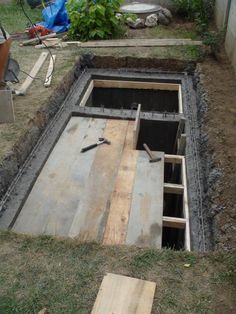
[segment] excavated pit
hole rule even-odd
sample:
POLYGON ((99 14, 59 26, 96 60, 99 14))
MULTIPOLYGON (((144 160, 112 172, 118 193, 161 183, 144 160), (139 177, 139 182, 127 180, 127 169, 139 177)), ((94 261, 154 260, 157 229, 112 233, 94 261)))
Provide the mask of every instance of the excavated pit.
MULTIPOLYGON (((199 149, 200 135, 198 128, 197 98, 193 83, 193 74, 186 71, 180 72, 165 72, 154 69, 132 69, 129 63, 129 69, 109 69, 109 60, 102 60, 98 58, 93 62, 82 61, 82 72, 77 65, 74 71, 74 82, 66 98, 55 115, 50 121, 7 191, 4 195, 1 202, 1 209, 0 228, 13 228, 16 221, 38 177, 71 117, 88 117, 96 119, 135 120, 137 113, 137 106, 141 103, 140 128, 135 149, 143 152, 143 143, 147 144, 152 151, 164 152, 168 156, 179 155, 176 139, 178 135, 181 120, 185 119, 185 126, 181 131, 186 137, 186 147, 180 154, 185 158, 190 230, 189 236, 191 240, 191 250, 204 251, 212 246, 212 239, 207 237, 210 233, 211 227, 204 218, 204 209, 207 203, 203 199, 203 193, 204 175, 201 171, 201 162, 199 149), (96 87, 96 80, 98 85, 105 81, 118 81, 125 85, 141 83, 150 84, 156 83, 161 85, 161 90, 150 89, 121 87, 96 87), (180 92, 176 90, 164 90, 162 84, 172 84, 181 86, 181 97, 182 107, 180 107, 180 92), (103 68, 105 64, 107 68, 103 68)), ((183 209, 184 197, 178 189, 183 185, 182 172, 183 165, 164 162, 164 184, 171 184, 178 185, 177 192, 170 193, 168 185, 163 197, 163 216, 175 218, 184 219, 184 213, 183 209)), ((175 249, 181 249, 186 248, 186 227, 184 228, 181 220, 176 229, 168 220, 163 224, 162 233, 162 247, 169 247, 175 249)), ((118 60, 114 66, 114 59, 110 67, 116 67, 123 62, 118 60)))

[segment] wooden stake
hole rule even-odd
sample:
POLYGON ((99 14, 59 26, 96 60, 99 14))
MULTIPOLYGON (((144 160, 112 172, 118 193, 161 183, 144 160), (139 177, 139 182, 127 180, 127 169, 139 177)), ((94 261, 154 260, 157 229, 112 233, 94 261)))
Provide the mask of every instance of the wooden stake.
POLYGON ((50 58, 49 64, 46 76, 44 85, 45 87, 49 87, 51 84, 52 78, 52 74, 54 69, 55 63, 56 55, 52 55, 50 58))
POLYGON ((133 132, 133 149, 136 150, 138 139, 140 128, 140 122, 141 108, 141 104, 138 104, 138 108, 137 110, 135 122, 133 132))
POLYGON ((31 85, 34 79, 38 73, 40 69, 44 63, 48 55, 48 52, 42 52, 38 59, 34 65, 31 71, 30 72, 30 76, 27 76, 27 77, 21 86, 16 92, 17 95, 25 95, 27 91, 31 85))

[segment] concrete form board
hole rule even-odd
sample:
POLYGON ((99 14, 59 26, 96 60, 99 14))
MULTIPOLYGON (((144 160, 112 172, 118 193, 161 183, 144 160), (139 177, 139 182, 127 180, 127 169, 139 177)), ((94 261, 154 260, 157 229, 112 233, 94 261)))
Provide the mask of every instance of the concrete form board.
POLYGON ((14 110, 12 96, 12 92, 9 90, 1 90, 0 93, 0 123, 11 123, 15 121, 14 110))
POLYGON ((162 244, 162 227, 163 205, 163 201, 164 165, 164 153, 160 152, 153 152, 154 156, 161 157, 161 161, 153 163, 150 163, 146 151, 139 151, 133 191, 130 216, 126 241, 127 244, 142 246, 149 246, 161 248, 162 244))
POLYGON ((105 126, 105 120, 101 119, 97 120, 85 118, 78 118, 72 117, 58 141, 38 178, 13 228, 14 231, 33 234, 45 234, 67 236, 83 192, 83 188, 89 175, 90 167, 95 156, 95 150, 88 151, 85 155, 80 153, 81 148, 97 141, 97 138, 103 134, 103 130, 105 126))

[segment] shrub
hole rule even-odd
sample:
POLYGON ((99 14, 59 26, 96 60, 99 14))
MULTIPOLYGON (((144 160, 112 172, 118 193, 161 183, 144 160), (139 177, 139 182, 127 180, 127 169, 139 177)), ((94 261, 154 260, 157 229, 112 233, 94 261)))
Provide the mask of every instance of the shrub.
POLYGON ((196 21, 198 27, 198 31, 201 32, 207 29, 209 23, 213 16, 214 10, 215 0, 173 0, 173 1, 177 8, 178 12, 186 17, 191 20, 195 20, 195 23, 196 21))
POLYGON ((117 20, 116 14, 119 10, 122 0, 68 0, 67 4, 67 8, 71 24, 69 32, 69 36, 72 38, 78 38, 83 41, 91 39, 107 39, 115 36, 122 31, 122 27, 118 18, 117 20))

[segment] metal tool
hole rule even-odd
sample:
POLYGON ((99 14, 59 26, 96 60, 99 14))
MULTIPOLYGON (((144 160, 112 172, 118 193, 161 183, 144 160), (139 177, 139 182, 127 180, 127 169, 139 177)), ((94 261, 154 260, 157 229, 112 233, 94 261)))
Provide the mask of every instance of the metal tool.
POLYGON ((99 141, 96 143, 88 146, 81 149, 81 153, 83 153, 96 147, 102 144, 106 144, 110 145, 111 143, 111 142, 104 138, 99 138, 99 141))
POLYGON ((162 160, 161 159, 160 157, 155 157, 152 153, 147 144, 144 143, 143 146, 145 149, 150 159, 149 160, 150 164, 151 163, 157 162, 162 160))

